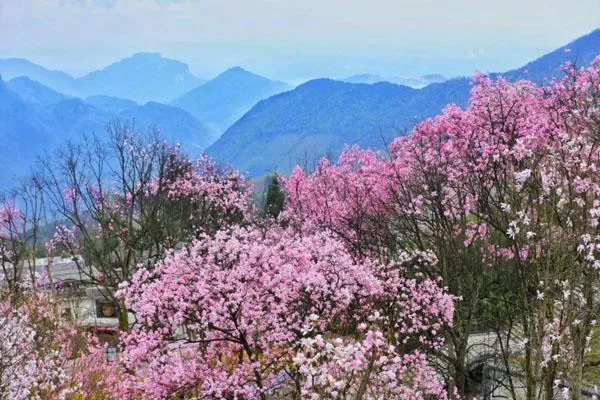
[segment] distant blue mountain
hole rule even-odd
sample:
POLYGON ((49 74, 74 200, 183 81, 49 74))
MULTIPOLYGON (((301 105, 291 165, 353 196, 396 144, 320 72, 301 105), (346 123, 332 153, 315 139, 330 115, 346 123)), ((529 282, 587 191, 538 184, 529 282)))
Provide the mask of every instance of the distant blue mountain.
POLYGON ((223 72, 215 78, 183 95, 171 103, 178 106, 204 121, 215 126, 218 130, 223 131, 243 115, 259 101, 289 89, 288 85, 284 83, 270 80, 259 75, 250 72, 240 67, 233 67, 223 72))
POLYGON ((205 81, 191 74, 187 64, 172 59, 164 58, 159 53, 137 53, 131 57, 123 59, 100 70, 92 72, 81 78, 77 79, 77 91, 84 96, 97 95, 107 95, 129 99, 141 103, 152 101, 167 103, 194 88, 204 83, 205 81))
POLYGON ((141 130, 156 126, 165 140, 172 143, 181 143, 184 149, 192 154, 198 154, 217 139, 217 133, 180 108, 154 102, 149 102, 141 106, 129 100, 105 96, 95 96, 83 99, 63 95, 39 83, 26 78, 17 78, 5 83, 0 76, 0 130, 2 137, 0 144, 0 158, 11 161, 4 164, 3 171, 0 175, 0 189, 8 187, 14 177, 25 174, 36 157, 44 151, 51 151, 69 140, 78 140, 84 134, 95 134, 102 136, 105 131, 106 124, 115 118, 123 120, 134 120, 141 130))
POLYGON ((430 85, 420 90, 384 82, 373 84, 355 84, 326 79, 316 79, 299 86, 295 90, 277 95, 260 102, 223 134, 217 142, 207 149, 208 154, 223 162, 231 164, 252 176, 258 176, 270 171, 288 172, 295 164, 312 163, 326 153, 334 157, 338 155, 346 144, 356 144, 366 147, 382 148, 394 137, 404 133, 415 123, 434 114, 447 104, 453 102, 466 103, 470 81, 461 79, 430 85))
POLYGON ((69 97, 35 81, 27 77, 22 76, 11 80, 6 83, 9 89, 17 93, 21 99, 28 103, 46 106, 53 105, 69 98, 69 97))
POLYGON ((97 95, 95 96, 91 96, 84 99, 84 102, 104 111, 109 114, 117 116, 123 113, 130 112, 138 108, 139 106, 136 102, 129 100, 111 96, 101 95, 97 95))
POLYGON ((97 95, 104 95, 129 99, 139 103, 154 101, 167 103, 194 88, 206 82, 206 81, 191 74, 187 65, 179 61, 166 58, 157 53, 137 53, 130 57, 123 59, 100 70, 94 71, 80 78, 74 78, 60 71, 52 71, 23 59, 0 59, 0 73, 6 79, 12 79, 18 77, 25 76, 59 92, 78 97, 87 97, 97 95))
POLYGON ((57 91, 67 94, 72 94, 75 89, 75 78, 61 71, 51 70, 33 63, 27 60, 18 58, 10 58, 6 59, 0 59, 0 74, 6 81, 19 77, 26 76, 33 80, 49 87, 57 91))
POLYGON ((448 79, 443 76, 438 74, 434 74, 412 77, 389 77, 373 74, 360 74, 358 75, 354 75, 341 80, 350 83, 362 83, 371 84, 381 82, 388 82, 400 85, 408 86, 414 88, 421 88, 433 83, 442 83, 448 79))
POLYGON ((570 61, 581 67, 590 65, 594 58, 600 54, 600 28, 590 33, 575 40, 533 61, 517 69, 512 70, 499 74, 510 80, 527 79, 540 84, 544 83, 544 78, 551 78, 560 74, 560 68, 566 61, 570 61), (567 48, 570 52, 564 52, 567 48))
POLYGON ((48 127, 48 122, 44 116, 38 114, 34 106, 25 102, 0 79, 0 132, 2 140, 0 140, 0 156, 4 160, 2 172, 0 176, 0 188, 5 188, 12 183, 15 175, 24 174, 29 170, 30 163, 34 159, 36 152, 52 145, 56 139, 56 132, 48 127))
MULTIPOLYGON (((280 94, 260 102, 235 123, 207 150, 208 154, 223 162, 230 164, 253 176, 259 176, 269 171, 288 172, 296 164, 313 163, 325 153, 336 158, 345 145, 358 144, 365 147, 382 148, 394 137, 408 131, 417 122, 437 114, 450 102, 465 107, 470 89, 470 78, 457 78, 440 83, 434 83, 418 90, 390 83, 360 84, 321 79, 310 81, 291 91, 280 94)), ((558 67, 566 60, 575 59, 580 66, 588 65, 594 57, 600 53, 600 29, 595 31, 531 62, 524 67, 493 76, 503 75, 510 80, 529 79, 542 83, 545 76, 549 78, 563 74, 558 67), (570 53, 565 53, 564 47, 572 49, 570 53)))
POLYGON ((199 154, 218 139, 219 135, 216 131, 182 109, 176 107, 155 102, 149 102, 144 105, 130 110, 126 110, 118 115, 120 119, 135 119, 137 126, 143 126, 156 125, 165 140, 173 144, 178 143, 182 145, 185 150, 195 155, 199 154))

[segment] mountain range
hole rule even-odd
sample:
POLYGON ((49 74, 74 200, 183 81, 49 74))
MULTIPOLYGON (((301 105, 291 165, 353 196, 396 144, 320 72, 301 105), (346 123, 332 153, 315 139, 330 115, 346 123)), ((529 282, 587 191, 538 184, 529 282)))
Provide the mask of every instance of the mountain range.
POLYGON ((207 82, 192 76, 184 63, 167 59, 152 53, 139 53, 80 78, 74 78, 59 71, 54 71, 21 59, 0 59, 0 72, 6 72, 0 78, 1 89, 0 94, 0 133, 5 141, 0 147, 0 156, 10 161, 0 176, 0 188, 5 188, 13 178, 26 173, 35 157, 45 150, 51 151, 65 141, 74 140, 84 134, 104 134, 106 123, 114 119, 129 120, 134 118, 139 129, 145 129, 155 124, 166 141, 180 143, 190 154, 197 154, 213 143, 224 130, 260 100, 289 88, 286 84, 270 80, 238 67, 231 68, 207 82), (179 101, 200 119, 176 105, 179 101), (175 97, 179 100, 171 105, 164 104, 175 97))
POLYGON ((221 133, 255 105, 258 101, 291 88, 285 83, 271 80, 246 70, 238 66, 230 68, 209 81, 204 80, 191 74, 186 63, 166 58, 157 53, 138 53, 98 70, 94 71, 80 78, 75 78, 60 71, 53 71, 25 60, 13 58, 0 60, 0 74, 5 80, 26 77, 63 95, 82 98, 97 96, 108 96, 143 104, 151 101, 180 107, 221 133))
MULTIPOLYGON (((0 59, 0 155, 6 162, 0 181, 0 187, 6 187, 9 178, 26 172, 33 159, 43 150, 50 151, 65 141, 89 133, 103 134, 107 122, 114 118, 135 119, 140 129, 155 123, 166 140, 179 143, 192 154, 204 150, 219 161, 230 164, 255 178, 271 171, 286 173, 296 164, 313 164, 325 153, 335 158, 346 145, 357 144, 365 147, 382 148, 395 136, 408 132, 415 123, 437 114, 449 103, 466 106, 472 78, 464 77, 446 80, 440 76, 424 76, 403 85, 394 84, 400 79, 369 74, 354 76, 341 81, 326 79, 311 80, 293 89, 284 83, 271 80, 238 67, 230 68, 209 81, 205 82, 191 74, 186 64, 165 58, 156 53, 139 53, 79 78, 74 78, 60 71, 53 71, 22 59, 0 59)), ((544 84, 544 79, 560 75, 560 65, 569 59, 580 66, 588 65, 600 51, 600 28, 517 69, 490 75, 494 77, 503 76, 512 81, 523 78, 544 84)))
POLYGON ((459 79, 430 85, 422 89, 415 89, 386 82, 371 84, 355 84, 327 79, 315 79, 299 86, 294 90, 277 95, 260 102, 225 132, 217 142, 206 150, 209 155, 224 163, 230 164, 252 176, 258 176, 270 171, 287 172, 297 164, 313 163, 325 153, 336 158, 346 144, 357 144, 364 147, 382 148, 394 137, 404 133, 415 123, 438 112, 447 104, 454 102, 463 104, 467 101, 470 84, 468 79, 459 79))
POLYGON ((83 99, 62 94, 40 83, 24 77, 15 78, 5 83, 0 76, 0 131, 3 139, 0 145, 0 157, 4 160, 11 160, 3 165, 3 172, 0 176, 0 189, 9 186, 12 179, 26 173, 35 157, 45 150, 50 152, 68 140, 76 141, 84 134, 92 134, 103 135, 107 123, 114 119, 135 120, 138 129, 148 129, 154 125, 160 130, 163 138, 172 143, 181 143, 190 154, 198 154, 218 138, 218 133, 180 108, 151 101, 142 106, 132 101, 104 95, 88 97, 83 99))
MULTIPOLYGON (((206 152, 219 161, 230 164, 251 176, 259 176, 271 171, 286 173, 297 164, 313 163, 325 153, 335 159, 346 145, 358 144, 364 146, 382 148, 394 137, 410 130, 414 123, 437 114, 449 103, 466 106, 470 89, 471 78, 463 77, 432 84, 420 89, 416 89, 387 82, 368 84, 342 82, 325 79, 318 79, 307 82, 290 91, 276 95, 260 102, 228 129, 206 152)), ((570 59, 580 66, 588 66, 600 52, 600 28, 590 33, 517 69, 501 73, 493 73, 493 77, 503 76, 510 80, 529 79, 539 83, 562 74, 559 66, 570 59)))
POLYGON ((18 58, 9 58, 5 59, 0 59, 0 75, 6 80, 10 80, 19 77, 27 77, 42 84, 62 93, 73 93, 75 82, 75 78, 61 71, 51 70, 39 65, 33 63, 27 60, 18 58))

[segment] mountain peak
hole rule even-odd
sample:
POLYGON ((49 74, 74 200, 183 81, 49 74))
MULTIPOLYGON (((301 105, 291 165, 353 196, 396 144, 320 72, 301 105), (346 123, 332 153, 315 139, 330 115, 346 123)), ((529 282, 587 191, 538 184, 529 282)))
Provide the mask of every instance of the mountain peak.
POLYGON ((239 66, 235 66, 226 70, 205 84, 194 89, 172 102, 172 104, 182 108, 198 118, 211 124, 222 132, 259 101, 288 89, 288 86, 284 83, 270 80, 264 77, 253 73, 239 66))
POLYGON ((204 81, 190 73, 188 65, 180 61, 164 57, 159 53, 139 52, 91 73, 78 80, 78 89, 87 96, 102 94, 123 98, 130 99, 138 103, 144 103, 151 100, 163 102, 168 102, 186 92, 204 83, 204 81))
POLYGON ((223 73, 250 73, 249 71, 240 66, 233 66, 224 71, 223 73))
POLYGON ((189 68, 187 64, 181 61, 176 60, 164 57, 159 52, 138 52, 131 55, 105 67, 100 71, 105 71, 121 67, 145 68, 144 69, 160 67, 174 72, 183 73, 189 72, 189 68))
POLYGON ((259 78, 267 80, 267 79, 257 74, 251 72, 247 70, 240 66, 234 66, 227 69, 221 73, 216 77, 212 80, 234 79, 239 78, 255 77, 259 78))
POLYGON ((5 59, 0 59, 0 70, 4 79, 9 80, 19 77, 26 76, 31 79, 42 84, 50 87, 61 92, 70 93, 75 79, 69 75, 61 71, 51 70, 21 58, 7 58, 5 59))
POLYGON ((25 76, 14 78, 7 82, 7 86, 21 97, 26 102, 35 104, 48 105, 55 104, 68 98, 68 96, 58 92, 49 87, 29 78, 25 76))

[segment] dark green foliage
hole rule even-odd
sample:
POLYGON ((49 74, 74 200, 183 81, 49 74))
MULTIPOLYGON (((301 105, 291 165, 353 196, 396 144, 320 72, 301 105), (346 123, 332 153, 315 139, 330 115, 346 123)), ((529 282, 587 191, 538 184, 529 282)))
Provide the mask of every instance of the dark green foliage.
POLYGON ((267 192, 264 209, 264 212, 267 217, 277 218, 282 210, 285 198, 284 192, 279 182, 277 175, 273 175, 270 183, 268 187, 267 192))

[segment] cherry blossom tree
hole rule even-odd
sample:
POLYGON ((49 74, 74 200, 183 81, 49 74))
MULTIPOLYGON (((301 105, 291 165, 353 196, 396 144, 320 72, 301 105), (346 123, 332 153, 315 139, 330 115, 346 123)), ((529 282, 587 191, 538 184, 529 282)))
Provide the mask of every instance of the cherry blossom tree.
POLYGON ((1 278, 2 286, 0 290, 9 292, 17 298, 22 290, 35 284, 37 278, 36 259, 39 253, 41 241, 41 228, 43 216, 43 192, 37 183, 26 178, 18 188, 3 196, 0 202, 0 254, 1 278))
POLYGON ((124 363, 133 372, 130 384, 148 396, 159 397, 188 393, 203 397, 231 399, 254 397, 266 399, 269 391, 278 390, 290 393, 296 398, 378 398, 385 393, 392 395, 411 393, 412 398, 424 398, 432 394, 444 398, 443 390, 425 356, 433 348, 439 348, 443 342, 437 333, 452 320, 453 299, 440 288, 438 281, 429 279, 417 272, 416 265, 422 262, 436 263, 430 254, 408 255, 394 264, 382 264, 366 260, 356 263, 340 241, 333 239, 327 231, 305 236, 293 230, 270 226, 266 228, 240 228, 219 231, 214 237, 204 236, 185 248, 170 254, 152 270, 140 269, 130 283, 122 286, 127 306, 135 311, 138 319, 135 327, 124 339, 124 363), (356 362, 348 362, 353 350, 358 351, 356 362))
POLYGON ((2 282, 10 293, 17 291, 22 283, 23 267, 22 261, 25 256, 27 246, 23 234, 23 230, 25 226, 25 219, 21 210, 15 206, 14 201, 6 200, 0 203, 0 264, 2 267, 2 282))
MULTIPOLYGON (((130 279, 139 264, 152 265, 164 255, 165 250, 189 241, 200 234, 214 232, 221 226, 242 222, 247 215, 250 204, 249 186, 238 172, 220 169, 214 162, 203 156, 193 163, 177 148, 164 143, 156 131, 142 132, 132 123, 115 122, 108 125, 109 142, 105 143, 96 138, 88 138, 83 143, 66 145, 57 155, 42 161, 37 179, 43 183, 51 214, 64 225, 51 242, 50 250, 63 252, 74 258, 85 279, 101 287, 106 298, 116 302, 113 291, 122 282, 130 279), (72 233, 65 235, 65 226, 72 233)), ((120 327, 124 330, 128 329, 127 311, 122 303, 119 308, 120 327)))
MULTIPOLYGON (((122 381, 122 369, 118 363, 106 360, 102 347, 96 339, 82 332, 74 325, 61 319, 58 302, 49 294, 28 292, 21 293, 18 303, 7 297, 0 301, 0 399, 80 399, 84 398, 105 399, 124 398, 125 393, 122 381)), ((130 398, 135 398, 132 392, 130 398)))

